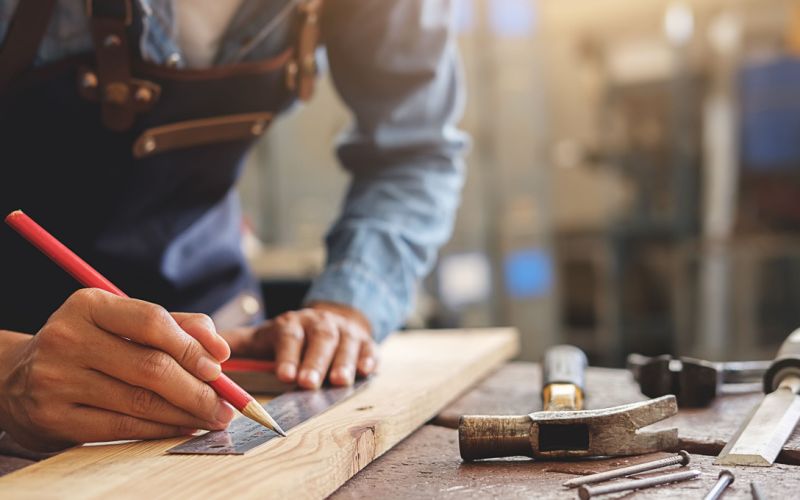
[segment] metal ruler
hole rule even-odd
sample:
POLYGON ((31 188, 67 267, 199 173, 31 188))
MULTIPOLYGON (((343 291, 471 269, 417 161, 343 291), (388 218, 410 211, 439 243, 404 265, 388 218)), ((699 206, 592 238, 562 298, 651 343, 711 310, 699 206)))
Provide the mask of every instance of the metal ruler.
MULTIPOLYGON (((170 449, 168 453, 175 454, 240 455, 277 437, 276 433, 247 418, 237 418, 225 431, 214 431, 194 438, 170 449)), ((294 391, 282 394, 269 402, 265 407, 272 417, 287 431, 323 412, 349 397, 367 384, 365 379, 349 387, 326 388, 314 391, 294 391)))

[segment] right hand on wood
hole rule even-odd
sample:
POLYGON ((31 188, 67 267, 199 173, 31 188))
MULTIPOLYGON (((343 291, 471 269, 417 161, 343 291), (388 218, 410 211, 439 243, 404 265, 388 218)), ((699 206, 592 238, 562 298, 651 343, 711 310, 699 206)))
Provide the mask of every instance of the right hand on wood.
POLYGON ((0 353, 0 429, 5 430, 21 444, 33 450, 55 451, 77 443, 131 439, 155 439, 189 434, 197 429, 225 429, 235 413, 205 381, 215 380, 221 371, 219 362, 226 360, 230 353, 227 343, 218 335, 209 317, 200 314, 170 313, 151 303, 121 297, 96 289, 84 289, 73 294, 52 316, 36 336, 0 333, 14 339, 0 353))

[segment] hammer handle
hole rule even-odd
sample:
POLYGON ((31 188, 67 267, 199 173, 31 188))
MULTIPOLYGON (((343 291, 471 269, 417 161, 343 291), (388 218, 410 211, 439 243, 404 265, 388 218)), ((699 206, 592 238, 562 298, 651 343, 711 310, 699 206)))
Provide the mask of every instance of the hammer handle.
POLYGON ((585 385, 585 372, 588 362, 585 354, 579 348, 569 345, 558 345, 546 350, 543 362, 543 406, 545 410, 582 410, 585 385), (573 395, 564 398, 558 396, 564 396, 564 390, 573 395))
POLYGON ((764 379, 764 392, 769 393, 777 389, 780 384, 786 376, 791 375, 800 377, 800 327, 790 334, 782 345, 777 354, 776 358, 765 374, 764 379))

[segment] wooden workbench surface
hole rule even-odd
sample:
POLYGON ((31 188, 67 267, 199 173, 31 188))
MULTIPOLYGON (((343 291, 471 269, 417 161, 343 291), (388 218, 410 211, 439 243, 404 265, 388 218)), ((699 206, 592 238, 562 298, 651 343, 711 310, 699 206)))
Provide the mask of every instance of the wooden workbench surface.
MULTIPOLYGON (((541 409, 540 393, 540 371, 537 364, 516 362, 507 364, 446 408, 430 423, 359 473, 333 495, 336 500, 363 498, 456 498, 460 500, 475 498, 577 498, 575 491, 562 489, 561 483, 574 476, 657 458, 668 454, 591 461, 537 462, 525 458, 463 463, 459 456, 456 426, 460 416, 466 414, 523 414, 541 409)), ((699 479, 638 492, 611 496, 606 498, 701 498, 715 483, 720 468, 711 464, 740 421, 758 400, 759 394, 721 397, 710 408, 681 410, 679 415, 653 427, 678 427, 682 447, 693 454, 692 466, 703 473, 699 479)), ((800 433, 796 431, 779 457, 780 463, 770 468, 731 467, 737 478, 724 499, 750 498, 750 481, 757 481, 766 498, 795 498, 800 487, 800 466, 788 464, 800 464, 800 433)), ((590 368, 587 374, 587 408, 601 408, 645 399, 625 370, 590 368)))
MULTIPOLYGON (((462 463, 458 453, 457 430, 428 424, 370 465, 338 490, 331 498, 335 500, 360 500, 366 498, 389 499, 417 499, 426 498, 466 500, 491 498, 514 499, 577 499, 576 491, 563 489, 562 483, 568 479, 581 475, 668 456, 664 453, 638 457, 572 462, 538 462, 528 459, 515 459, 462 463)), ((737 478, 723 498, 727 500, 736 499, 750 499, 750 481, 756 480, 760 489, 768 499, 797 498, 797 492, 800 488, 800 467, 776 463, 771 469, 738 467, 731 469, 737 478)), ((661 499, 666 498, 695 500, 703 497, 716 481, 719 469, 711 464, 713 457, 693 455, 689 467, 703 472, 699 479, 631 493, 605 496, 599 498, 617 499, 624 498, 661 499)), ((670 467, 657 473, 677 471, 679 467, 670 467)))
MULTIPOLYGON (((569 477, 658 457, 656 456, 573 462, 537 462, 525 459, 513 459, 463 464, 458 454, 456 424, 462 414, 522 414, 540 409, 539 381, 540 377, 538 366, 530 363, 508 363, 444 409, 428 424, 368 466, 333 494, 337 499, 360 498, 514 498, 576 498, 575 492, 562 489, 560 484, 569 477)), ((634 498, 700 498, 713 484, 720 469, 712 464, 713 459, 749 409, 758 399, 758 394, 722 398, 706 409, 682 410, 679 415, 659 425, 678 427, 683 447, 693 454, 692 467, 704 472, 700 479, 635 493, 634 498)), ((768 498, 792 498, 800 487, 800 435, 796 431, 779 458, 780 463, 770 468, 732 468, 737 478, 725 498, 750 498, 749 482, 755 479, 768 498)), ((587 406, 591 408, 605 407, 644 399, 626 371, 596 368, 591 368, 587 376, 587 406)))

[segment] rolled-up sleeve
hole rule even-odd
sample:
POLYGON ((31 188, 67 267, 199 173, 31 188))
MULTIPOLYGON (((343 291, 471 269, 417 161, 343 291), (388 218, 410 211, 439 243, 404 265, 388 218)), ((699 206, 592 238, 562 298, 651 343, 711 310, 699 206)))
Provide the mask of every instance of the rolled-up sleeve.
POLYGON ((463 109, 464 89, 452 26, 450 0, 338 0, 328 3, 321 20, 331 74, 338 91, 354 116, 353 125, 337 146, 338 157, 352 177, 341 213, 326 237, 328 254, 326 268, 313 283, 306 302, 327 301, 347 304, 361 311, 370 321, 375 339, 381 340, 402 324, 411 309, 418 280, 431 270, 438 249, 450 236, 464 178, 462 156, 468 139, 455 127, 463 109))

